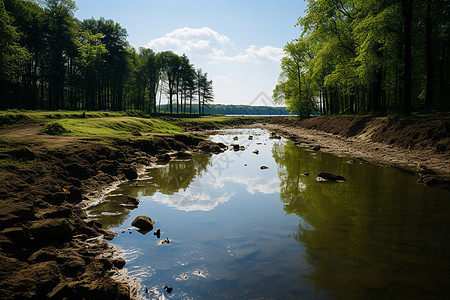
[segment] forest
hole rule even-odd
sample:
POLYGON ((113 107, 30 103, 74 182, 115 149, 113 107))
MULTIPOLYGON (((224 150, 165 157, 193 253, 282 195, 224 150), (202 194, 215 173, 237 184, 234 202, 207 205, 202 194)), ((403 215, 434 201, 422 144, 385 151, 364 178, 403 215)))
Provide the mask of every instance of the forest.
POLYGON ((305 15, 299 19, 297 24, 302 30, 301 36, 284 47, 285 55, 281 62, 281 72, 278 83, 273 93, 274 100, 278 103, 286 103, 289 109, 303 118, 316 114, 327 115, 341 114, 408 115, 414 112, 449 112, 450 76, 450 2, 446 0, 386 0, 382 1, 370 0, 309 0, 305 15))
POLYGON ((157 112, 163 96, 168 98, 169 113, 187 112, 192 113, 192 105, 197 103, 197 112, 203 114, 203 108, 213 101, 213 93, 212 82, 202 70, 194 68, 186 55, 180 56, 170 51, 155 53, 152 49, 140 48, 136 50, 127 43, 127 31, 114 21, 102 18, 98 19, 77 20, 73 15, 77 8, 73 0, 44 0, 41 6, 32 1, 18 0, 0 0, 0 109, 91 110, 105 110, 120 111, 130 109, 143 111, 148 113, 157 112))
MULTIPOLYGON (((227 104, 229 105, 221 104, 210 104, 204 107, 203 113, 206 114, 235 115, 288 115, 291 113, 285 107, 267 106, 241 105, 239 105, 227 104)), ((165 104, 160 106, 160 113, 166 113, 170 111, 170 107, 165 104)), ((192 104, 192 113, 199 113, 198 104, 192 104)), ((191 113, 187 109, 182 111, 182 113, 191 113)))

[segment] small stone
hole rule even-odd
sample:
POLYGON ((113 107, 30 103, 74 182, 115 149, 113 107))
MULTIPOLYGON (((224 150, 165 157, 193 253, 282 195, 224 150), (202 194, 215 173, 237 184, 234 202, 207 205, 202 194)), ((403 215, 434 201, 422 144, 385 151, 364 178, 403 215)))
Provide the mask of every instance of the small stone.
POLYGON ((259 154, 259 150, 257 149, 255 149, 252 153, 259 155, 257 154, 259 154))
POLYGON ((170 294, 172 292, 173 288, 169 286, 164 285, 166 286, 162 287, 166 290, 166 292, 170 294))
POLYGON ((261 166, 260 169, 263 170, 270 168, 266 166, 261 166))

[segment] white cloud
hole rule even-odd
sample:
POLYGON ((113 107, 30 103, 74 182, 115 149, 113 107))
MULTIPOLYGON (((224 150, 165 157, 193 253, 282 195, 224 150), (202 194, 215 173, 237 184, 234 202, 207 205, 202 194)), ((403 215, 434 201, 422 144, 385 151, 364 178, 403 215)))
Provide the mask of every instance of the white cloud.
POLYGON ((145 47, 153 49, 158 52, 170 50, 180 55, 184 53, 191 55, 207 55, 212 52, 227 45, 231 45, 231 40, 225 35, 219 33, 207 27, 200 28, 196 29, 186 27, 180 28, 166 34, 162 37, 152 40, 145 47))
POLYGON ((278 63, 281 59, 283 55, 283 49, 270 46, 265 46, 258 48, 254 45, 249 45, 244 52, 236 55, 227 55, 226 50, 233 45, 231 39, 225 35, 217 32, 212 29, 207 27, 199 28, 193 28, 183 27, 175 30, 149 42, 146 47, 154 50, 157 52, 170 50, 180 55, 184 53, 190 58, 201 57, 210 63, 227 62, 249 62, 254 63, 266 61, 270 61, 278 63))
POLYGON ((225 56, 223 51, 218 51, 212 54, 211 58, 215 61, 220 61, 241 62, 258 62, 266 60, 274 61, 275 62, 279 62, 283 56, 283 50, 284 49, 270 46, 265 46, 258 49, 255 45, 251 45, 246 49, 245 53, 240 54, 233 56, 225 56))

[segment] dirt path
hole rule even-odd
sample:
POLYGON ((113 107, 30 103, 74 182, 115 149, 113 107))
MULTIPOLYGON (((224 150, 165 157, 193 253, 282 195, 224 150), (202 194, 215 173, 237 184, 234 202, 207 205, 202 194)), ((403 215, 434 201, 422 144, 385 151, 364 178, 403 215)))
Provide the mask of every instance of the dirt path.
POLYGON ((16 138, 31 141, 36 141, 41 147, 41 145, 47 148, 58 148, 79 143, 83 143, 95 141, 95 138, 84 137, 66 136, 54 136, 40 133, 40 130, 48 123, 44 121, 35 121, 10 128, 4 129, 0 129, 0 136, 11 138, 16 138))

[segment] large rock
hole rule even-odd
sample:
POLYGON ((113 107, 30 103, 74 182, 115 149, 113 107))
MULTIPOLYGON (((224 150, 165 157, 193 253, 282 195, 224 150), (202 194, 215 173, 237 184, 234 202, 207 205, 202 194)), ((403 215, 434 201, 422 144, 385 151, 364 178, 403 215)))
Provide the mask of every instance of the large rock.
POLYGON ((139 230, 148 231, 152 230, 155 222, 150 217, 146 216, 137 216, 131 224, 133 226, 138 228, 139 230))
POLYGON ((324 172, 320 172, 316 177, 316 180, 322 182, 332 181, 337 182, 344 182, 345 180, 345 178, 343 176, 336 174, 324 172))

